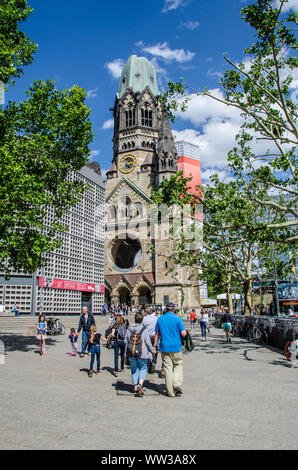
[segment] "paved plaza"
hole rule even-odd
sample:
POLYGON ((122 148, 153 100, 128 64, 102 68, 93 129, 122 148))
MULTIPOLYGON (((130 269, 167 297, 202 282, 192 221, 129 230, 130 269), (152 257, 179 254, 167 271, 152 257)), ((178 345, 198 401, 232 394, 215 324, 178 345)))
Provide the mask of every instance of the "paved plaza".
MULTIPOLYGON (((107 350, 103 345, 101 358, 102 374, 88 379, 89 358, 70 357, 69 326, 77 327, 78 319, 62 319, 67 328, 65 336, 47 337, 45 357, 39 357, 37 341, 30 330, 9 332, 9 327, 3 328, 0 337, 5 347, 5 363, 0 365, 0 387, 1 391, 0 412, 0 449, 50 449, 121 450, 138 449, 142 450, 233 449, 298 449, 298 410, 297 403, 298 369, 291 367, 280 351, 251 344, 240 338, 233 338, 231 345, 225 342, 224 331, 212 328, 206 342, 201 342, 198 329, 195 335, 196 348, 193 352, 184 354, 184 394, 174 399, 165 396, 164 380, 156 373, 147 377, 145 398, 135 398, 130 392, 130 369, 119 375, 118 380, 113 376, 113 350, 107 350)), ((103 334, 107 325, 107 317, 96 317, 98 329, 103 334)), ((160 370, 160 358, 156 369, 160 370)))

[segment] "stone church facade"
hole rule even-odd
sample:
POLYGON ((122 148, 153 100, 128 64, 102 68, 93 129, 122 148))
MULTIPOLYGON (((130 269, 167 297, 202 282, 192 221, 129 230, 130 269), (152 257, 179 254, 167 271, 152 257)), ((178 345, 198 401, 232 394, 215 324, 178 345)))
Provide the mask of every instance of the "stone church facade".
POLYGON ((188 273, 178 267, 174 271, 174 276, 167 272, 170 267, 171 244, 169 240, 168 225, 161 222, 152 225, 152 215, 151 194, 164 178, 168 178, 177 172, 177 154, 167 116, 163 113, 161 105, 157 98, 159 93, 154 66, 145 58, 132 55, 123 68, 113 110, 114 121, 113 154, 112 164, 107 173, 106 194, 106 242, 105 285, 106 301, 114 306, 124 303, 134 305, 151 303, 164 305, 170 301, 180 306, 182 289, 184 297, 184 307, 199 307, 200 303, 198 281, 190 281, 188 273))

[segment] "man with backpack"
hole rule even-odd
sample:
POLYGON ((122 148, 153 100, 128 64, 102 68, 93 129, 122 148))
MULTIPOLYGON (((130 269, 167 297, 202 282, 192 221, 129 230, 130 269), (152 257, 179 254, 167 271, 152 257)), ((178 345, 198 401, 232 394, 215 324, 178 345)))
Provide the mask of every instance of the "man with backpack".
POLYGON ((140 397, 144 396, 144 391, 143 386, 147 373, 147 361, 152 359, 152 354, 156 353, 156 348, 152 346, 152 345, 148 331, 145 326, 142 325, 143 317, 142 313, 138 312, 135 316, 135 325, 129 326, 125 338, 125 346, 126 344, 125 354, 130 363, 131 369, 132 382, 134 387, 134 395, 140 397))
POLYGON ((175 306, 172 302, 166 306, 164 315, 158 318, 155 329, 156 333, 154 343, 155 348, 159 339, 160 339, 160 349, 165 375, 165 382, 167 390, 167 395, 170 397, 180 396, 182 394, 183 372, 182 347, 182 340, 187 334, 183 322, 180 317, 174 314, 175 306))

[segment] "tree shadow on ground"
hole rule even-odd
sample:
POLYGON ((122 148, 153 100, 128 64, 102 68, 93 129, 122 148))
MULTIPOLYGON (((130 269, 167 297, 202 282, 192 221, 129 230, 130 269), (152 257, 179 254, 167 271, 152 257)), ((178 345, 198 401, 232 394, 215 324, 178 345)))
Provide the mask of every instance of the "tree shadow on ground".
MULTIPOLYGON (((27 336, 20 334, 11 333, 1 334, 0 337, 1 341, 3 341, 5 349, 5 353, 16 351, 28 352, 34 350, 39 353, 40 349, 40 343, 38 339, 34 336, 27 336)), ((53 346, 56 344, 56 340, 48 337, 46 339, 46 347, 53 346)))
POLYGON ((286 368, 292 368, 292 366, 291 361, 287 361, 285 358, 284 360, 280 359, 281 360, 276 360, 269 362, 269 364, 274 365, 282 366, 286 368))

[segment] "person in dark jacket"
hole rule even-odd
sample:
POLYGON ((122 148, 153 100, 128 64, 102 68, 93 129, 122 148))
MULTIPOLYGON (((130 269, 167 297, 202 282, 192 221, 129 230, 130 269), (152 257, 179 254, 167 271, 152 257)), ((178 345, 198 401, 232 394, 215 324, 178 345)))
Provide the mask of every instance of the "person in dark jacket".
POLYGON ((82 348, 81 352, 80 357, 84 357, 87 345, 90 335, 90 330, 92 325, 95 325, 95 320, 92 314, 89 314, 88 311, 87 307, 83 307, 82 311, 83 311, 82 315, 80 317, 78 329, 78 334, 82 329, 82 348))
POLYGON ((229 314, 227 309, 225 309, 221 317, 221 324, 226 334, 226 340, 227 342, 231 342, 230 332, 232 327, 232 322, 231 315, 229 314))

